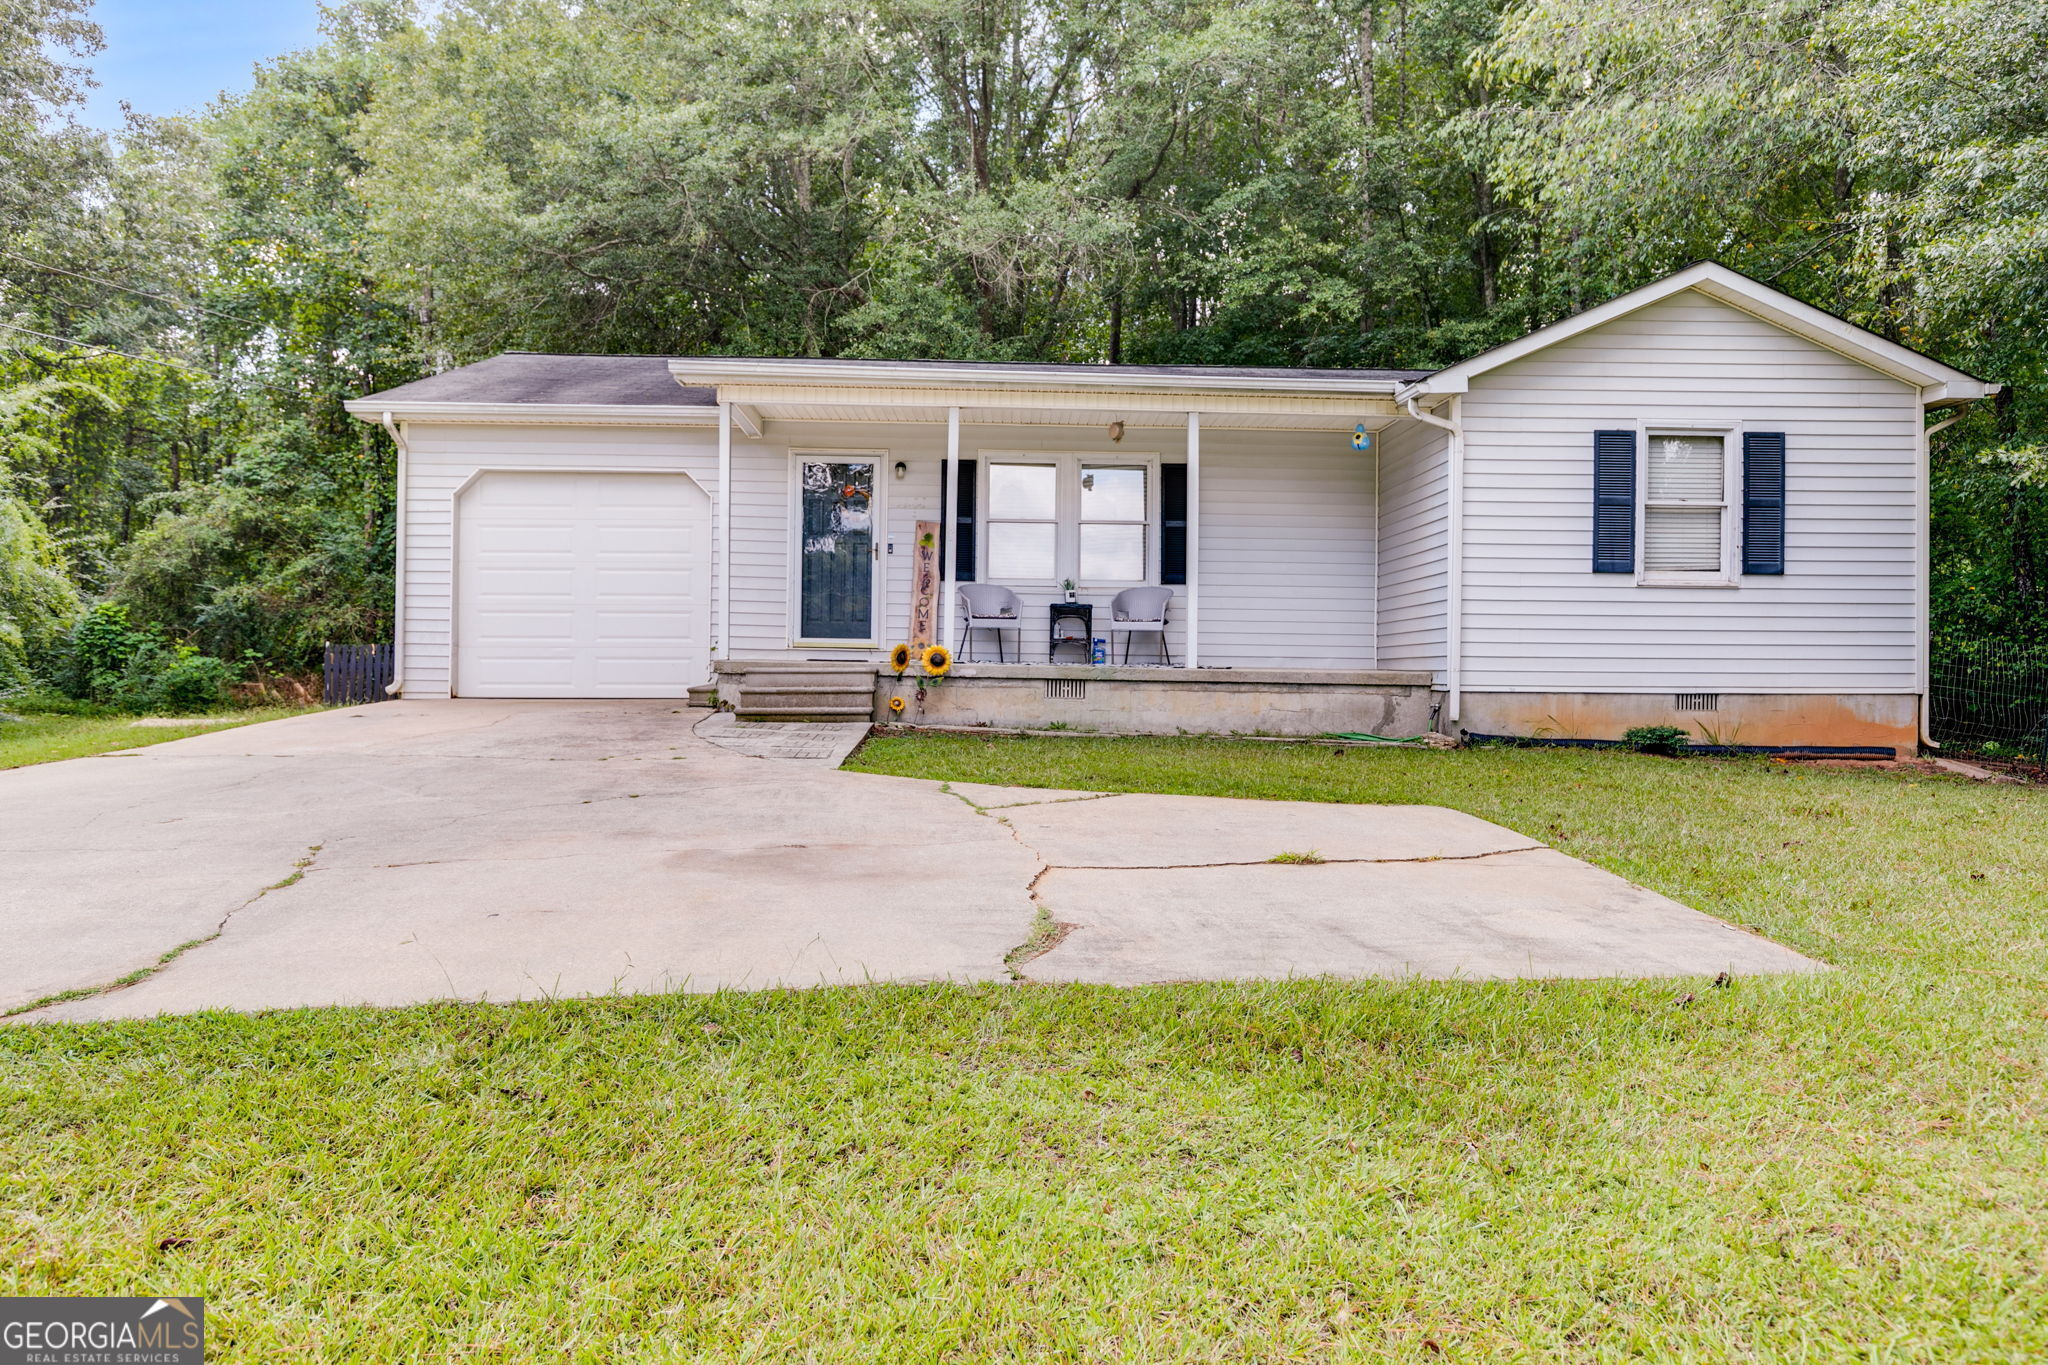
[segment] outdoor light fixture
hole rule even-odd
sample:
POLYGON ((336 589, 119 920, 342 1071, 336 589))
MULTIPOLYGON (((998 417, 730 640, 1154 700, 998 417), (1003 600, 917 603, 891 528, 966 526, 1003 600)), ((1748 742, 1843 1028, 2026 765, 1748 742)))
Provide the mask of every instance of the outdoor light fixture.
POLYGON ((907 464, 903 461, 898 460, 893 467, 894 477, 899 481, 905 479, 907 472, 907 464))

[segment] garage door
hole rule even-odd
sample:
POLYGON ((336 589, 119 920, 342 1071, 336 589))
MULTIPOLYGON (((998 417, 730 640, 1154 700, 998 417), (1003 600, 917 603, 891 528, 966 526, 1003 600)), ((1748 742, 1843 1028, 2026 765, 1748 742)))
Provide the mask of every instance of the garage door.
POLYGON ((455 692, 476 697, 676 697, 709 676, 709 501, 687 477, 670 474, 491 472, 483 474, 461 494, 458 536, 455 692))

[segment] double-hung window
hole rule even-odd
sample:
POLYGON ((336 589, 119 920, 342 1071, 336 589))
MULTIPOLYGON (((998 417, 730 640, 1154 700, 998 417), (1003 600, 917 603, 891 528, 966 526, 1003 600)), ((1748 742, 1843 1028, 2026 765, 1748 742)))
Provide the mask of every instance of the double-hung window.
POLYGON ((1609 429, 1593 431, 1592 569, 1594 573, 1628 575, 1644 586, 1736 587, 1747 576, 1781 576, 1786 573, 1787 439, 1785 432, 1753 429, 1746 426, 1724 429, 1609 429))
POLYGON ((1727 468, 1726 438, 1718 434, 1663 434, 1652 432, 1647 435, 1643 521, 1644 572, 1646 576, 1689 575, 1718 578, 1726 576, 1727 468))
POLYGON ((1083 465, 1079 468, 1079 540, 1077 581, 1095 585, 1141 583, 1147 578, 1149 566, 1149 504, 1148 469, 1142 466, 1083 465))
POLYGON ((1016 463, 991 461, 988 466, 988 495, 986 501, 987 581, 998 583, 1048 583, 1059 579, 1059 465, 1050 462, 1016 463))
POLYGON ((986 494, 983 507, 985 581, 1011 586, 1054 587, 1068 578, 1085 587, 1120 587, 1151 582, 1156 563, 1156 465, 1150 461, 1097 459, 1078 456, 992 456, 985 458, 986 494))

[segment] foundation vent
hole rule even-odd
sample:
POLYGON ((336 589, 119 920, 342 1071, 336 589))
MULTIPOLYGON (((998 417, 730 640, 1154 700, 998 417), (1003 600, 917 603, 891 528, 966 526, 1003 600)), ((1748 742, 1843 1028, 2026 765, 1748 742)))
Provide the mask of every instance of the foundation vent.
POLYGON ((1675 710, 1682 712, 1714 712, 1719 710, 1720 702, 1720 695, 1711 693, 1681 693, 1675 695, 1675 710))
POLYGON ((1079 679, 1047 679, 1045 683, 1045 697, 1049 700, 1083 700, 1086 696, 1086 681, 1079 679))

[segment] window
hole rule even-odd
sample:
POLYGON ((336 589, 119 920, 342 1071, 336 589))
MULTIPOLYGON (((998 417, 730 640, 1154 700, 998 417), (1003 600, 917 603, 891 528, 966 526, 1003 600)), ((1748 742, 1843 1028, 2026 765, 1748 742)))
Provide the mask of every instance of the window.
POLYGON ((1147 538, 1149 506, 1146 469, 1141 466, 1083 466, 1080 473, 1079 518, 1079 581, 1094 584, 1143 582, 1149 562, 1147 538))
POLYGON ((1697 575, 1719 577, 1726 573, 1724 544, 1727 503, 1726 441, 1720 435, 1650 434, 1647 440, 1643 529, 1643 568, 1645 575, 1697 575))
POLYGON ((1082 587, 1118 587, 1149 582, 1154 572, 1155 463, 1151 460, 1096 463, 1078 455, 986 459, 983 529, 984 581, 1011 586, 1053 587, 1069 577, 1082 587))
POLYGON ((1050 464, 993 463, 989 465, 987 511, 987 580, 993 582, 1049 582, 1058 579, 1058 466, 1050 464))

